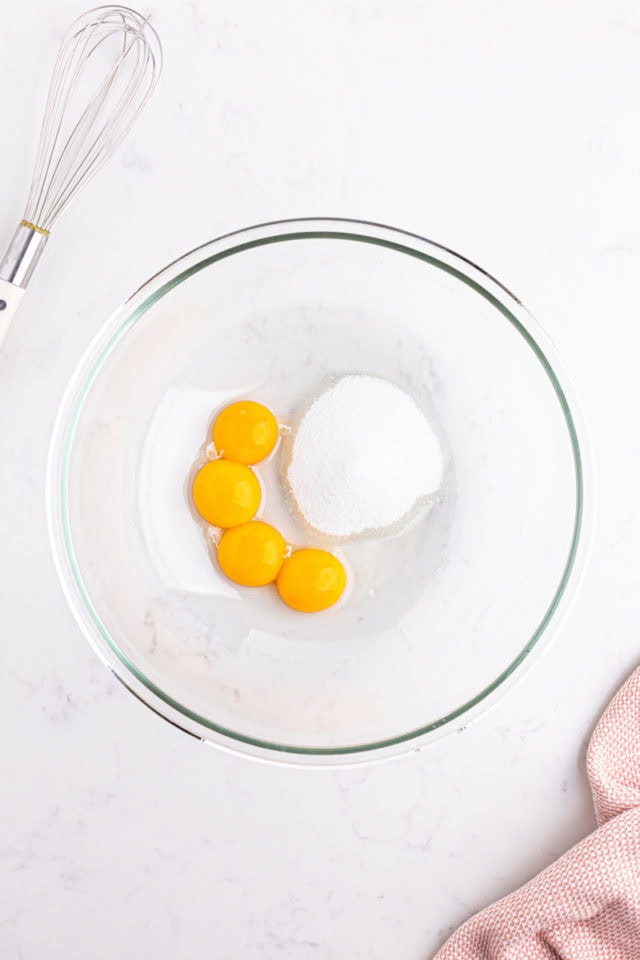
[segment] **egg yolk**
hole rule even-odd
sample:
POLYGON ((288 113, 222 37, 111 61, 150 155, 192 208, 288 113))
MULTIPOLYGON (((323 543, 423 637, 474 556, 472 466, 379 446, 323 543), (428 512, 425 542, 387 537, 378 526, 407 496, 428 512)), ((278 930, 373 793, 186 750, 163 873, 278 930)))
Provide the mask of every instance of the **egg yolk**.
POLYGON ((324 550, 310 548, 296 551, 284 562, 277 579, 277 589, 284 603, 298 611, 308 613, 324 610, 336 603, 342 594, 346 584, 346 575, 343 565, 336 557, 324 550))
POLYGON ((213 442, 218 453, 222 458, 246 464, 254 464, 266 458, 274 448, 278 438, 278 425, 272 413, 265 406, 253 401, 237 401, 224 408, 215 420, 213 428, 213 442))
POLYGON ((203 519, 214 526, 226 528, 242 524, 252 519, 259 507, 261 496, 260 486, 256 477, 248 466, 220 459, 208 462, 198 471, 193 482, 192 493, 194 506, 203 519))
POLYGON ((218 546, 218 561, 223 572, 230 580, 241 585, 253 587, 263 586, 273 582, 276 578, 284 560, 286 545, 282 536, 275 528, 261 521, 251 521, 224 531, 218 546))

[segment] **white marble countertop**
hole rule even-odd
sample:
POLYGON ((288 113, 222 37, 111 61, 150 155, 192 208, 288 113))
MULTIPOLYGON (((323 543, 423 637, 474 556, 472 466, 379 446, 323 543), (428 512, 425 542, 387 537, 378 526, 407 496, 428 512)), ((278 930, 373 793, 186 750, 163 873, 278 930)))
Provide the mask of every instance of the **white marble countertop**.
MULTIPOLYGON (((164 44, 166 67, 159 89, 134 135, 62 221, 0 355, 0 578, 2 582, 0 860, 0 954, 4 960, 127 960, 137 958, 425 960, 461 920, 537 872, 595 825, 582 760, 587 736, 606 700, 639 659, 640 443, 637 430, 640 285, 640 2, 636 0, 544 0, 536 4, 359 0, 311 3, 152 0, 151 10, 164 44), (155 717, 113 681, 80 635, 56 580, 45 524, 44 473, 50 431, 63 388, 88 341, 116 305, 158 267, 195 245, 236 227, 273 219, 326 213, 391 223, 443 242, 483 265, 517 292, 553 335, 573 379, 591 434, 599 487, 593 549, 576 603, 545 657, 501 703, 462 734, 388 764, 332 772, 274 768, 207 749, 155 717)), ((4 200, 0 239, 7 242, 21 213, 57 38, 80 9, 75 1, 16 3, 1 24, 4 145, 0 158, 4 200)))

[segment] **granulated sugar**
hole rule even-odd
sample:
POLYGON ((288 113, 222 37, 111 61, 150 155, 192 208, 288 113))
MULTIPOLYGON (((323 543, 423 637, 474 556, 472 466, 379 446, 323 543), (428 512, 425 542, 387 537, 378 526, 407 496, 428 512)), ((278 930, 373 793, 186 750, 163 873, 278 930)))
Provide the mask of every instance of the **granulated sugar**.
POLYGON ((412 516, 441 486, 444 464, 442 450, 436 434, 422 411, 410 396, 391 382, 369 375, 349 375, 340 379, 320 394, 304 414, 294 434, 290 459, 286 472, 286 480, 295 506, 308 525, 324 535, 337 538, 353 538, 363 534, 384 533, 412 516))

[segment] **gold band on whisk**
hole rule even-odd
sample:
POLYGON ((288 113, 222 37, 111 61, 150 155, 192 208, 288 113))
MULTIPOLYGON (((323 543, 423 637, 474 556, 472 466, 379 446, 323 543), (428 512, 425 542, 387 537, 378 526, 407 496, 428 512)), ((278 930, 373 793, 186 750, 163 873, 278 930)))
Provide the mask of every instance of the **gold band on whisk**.
POLYGON ((46 237, 48 237, 50 234, 49 230, 38 226, 35 224, 23 219, 20 223, 29 229, 46 237))

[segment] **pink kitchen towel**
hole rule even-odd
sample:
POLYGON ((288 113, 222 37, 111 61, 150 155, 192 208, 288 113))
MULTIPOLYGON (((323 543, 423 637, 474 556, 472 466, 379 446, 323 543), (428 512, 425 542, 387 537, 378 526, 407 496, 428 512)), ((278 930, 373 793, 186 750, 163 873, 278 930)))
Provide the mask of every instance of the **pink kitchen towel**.
POLYGON ((640 672, 639 668, 617 694, 602 717, 591 739, 587 759, 588 772, 599 828, 522 888, 491 906, 464 924, 437 954, 435 960, 640 960, 640 672))

